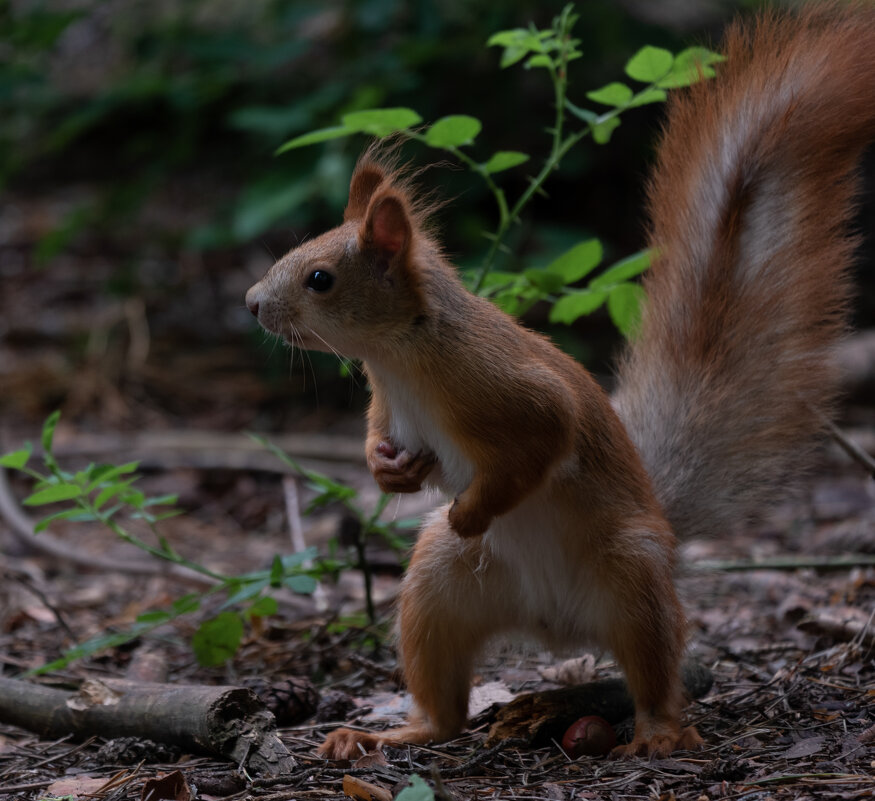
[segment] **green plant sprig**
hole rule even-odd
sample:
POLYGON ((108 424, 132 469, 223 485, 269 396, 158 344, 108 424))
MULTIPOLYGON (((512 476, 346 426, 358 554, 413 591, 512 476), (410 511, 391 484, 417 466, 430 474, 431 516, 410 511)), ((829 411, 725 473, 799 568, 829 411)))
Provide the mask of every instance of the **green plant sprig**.
POLYGON ((568 98, 568 64, 581 56, 580 41, 571 35, 578 16, 568 4, 547 29, 521 28, 493 33, 486 45, 502 47, 501 68, 507 68, 521 61, 526 69, 543 68, 551 80, 554 96, 554 122, 549 129, 551 148, 541 168, 512 205, 493 176, 529 161, 530 155, 517 151, 499 151, 480 162, 463 149, 472 146, 483 127, 479 119, 466 115, 445 116, 422 130, 422 117, 410 108, 386 108, 352 112, 342 116, 340 125, 303 134, 283 144, 276 153, 362 132, 380 138, 395 134, 450 153, 482 179, 496 201, 498 219, 494 232, 484 234, 490 243, 478 269, 467 276, 473 291, 490 296, 509 313, 521 314, 537 300, 547 300, 553 307, 550 317, 552 322, 569 323, 607 302, 612 319, 625 335, 634 333, 643 292, 630 279, 648 267, 651 254, 643 251, 609 267, 583 290, 572 286, 601 262, 601 244, 592 239, 570 249, 541 271, 524 270, 522 279, 508 272, 492 279, 499 253, 508 251, 505 243, 511 227, 520 221, 524 210, 561 164, 567 153, 588 135, 597 144, 606 144, 620 123, 620 115, 629 109, 665 100, 669 91, 714 76, 713 64, 723 60, 723 56, 701 47, 691 47, 675 55, 662 48, 644 46, 625 65, 626 76, 645 86, 639 90, 617 81, 585 94, 588 100, 611 108, 601 113, 580 107, 568 98), (567 113, 584 126, 566 133, 567 113), (590 261, 596 249, 599 258, 590 261), (583 260, 573 264, 576 255, 583 260))
POLYGON ((358 501, 358 492, 353 488, 332 479, 319 472, 305 468, 281 449, 262 436, 251 434, 250 436, 298 474, 305 478, 316 494, 303 512, 308 514, 317 508, 332 503, 339 503, 349 512, 356 527, 353 546, 356 559, 351 563, 340 563, 340 567, 354 567, 362 572, 364 584, 367 617, 371 627, 377 623, 376 608, 373 597, 373 578, 371 568, 365 553, 365 544, 369 536, 377 535, 398 553, 408 550, 408 543, 395 534, 395 528, 412 527, 419 521, 401 521, 391 525, 379 520, 394 494, 381 493, 373 510, 369 511, 358 501))
MULTIPOLYGON (((75 660, 126 643, 182 616, 198 611, 207 597, 220 593, 227 595, 218 614, 203 621, 194 634, 192 646, 199 663, 216 666, 233 656, 242 641, 245 621, 277 613, 278 605, 271 592, 283 587, 297 593, 310 594, 325 574, 357 566, 350 562, 322 562, 315 548, 275 557, 270 568, 241 575, 225 575, 179 554, 157 528, 159 522, 183 512, 175 507, 177 496, 148 497, 135 487, 137 463, 90 465, 74 474, 63 470, 53 452, 53 438, 61 414, 55 411, 45 421, 41 434, 42 456, 47 474, 28 466, 34 450, 31 445, 0 455, 0 468, 16 470, 33 480, 32 493, 22 502, 27 506, 36 507, 57 503, 68 503, 68 508, 45 516, 34 525, 35 534, 43 531, 56 520, 99 522, 120 539, 161 560, 190 569, 214 584, 200 593, 186 595, 174 601, 168 609, 151 610, 138 616, 134 623, 124 631, 105 633, 65 650, 61 658, 30 672, 43 673, 65 667, 75 660), (146 523, 156 538, 157 547, 133 533, 118 519, 121 511, 146 523)), ((355 496, 355 490, 336 483, 313 471, 302 471, 310 481, 322 481, 337 495, 355 496)), ((366 530, 386 534, 388 528, 377 520, 388 501, 388 496, 366 520, 366 530)), ((323 494, 316 502, 325 504, 329 499, 323 494)))

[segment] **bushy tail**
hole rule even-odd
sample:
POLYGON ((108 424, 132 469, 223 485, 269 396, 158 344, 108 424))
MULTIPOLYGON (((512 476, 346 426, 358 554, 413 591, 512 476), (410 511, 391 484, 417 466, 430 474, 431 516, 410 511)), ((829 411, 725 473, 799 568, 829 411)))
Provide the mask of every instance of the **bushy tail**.
POLYGON ((681 538, 707 533, 719 534, 768 503, 807 460, 836 395, 837 377, 832 351, 842 333, 854 239, 848 232, 855 196, 854 169, 865 145, 875 136, 875 5, 817 4, 795 17, 766 14, 750 25, 736 24, 728 33, 719 77, 672 101, 649 197, 653 245, 660 253, 646 282, 648 297, 640 334, 622 361, 615 405, 642 455, 669 520, 681 538))

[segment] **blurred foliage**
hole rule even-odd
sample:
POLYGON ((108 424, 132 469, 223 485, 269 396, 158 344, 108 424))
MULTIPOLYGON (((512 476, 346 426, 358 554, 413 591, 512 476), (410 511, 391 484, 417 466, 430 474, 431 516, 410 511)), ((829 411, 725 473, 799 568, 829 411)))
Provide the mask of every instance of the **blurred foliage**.
MULTIPOLYGON (((490 136, 470 152, 476 160, 503 149, 532 153, 531 165, 541 164, 550 143, 543 126, 553 113, 553 90, 533 70, 500 70, 501 52, 485 45, 495 30, 549 24, 565 3, 524 0, 477 4, 459 0, 8 0, 0 0, 0 187, 6 209, 19 205, 39 221, 16 238, 13 270, 50 265, 63 273, 72 254, 80 274, 99 257, 112 276, 97 278, 108 296, 144 299, 155 339, 172 324, 206 343, 248 327, 254 342, 262 342, 238 297, 268 258, 339 222, 353 165, 367 138, 357 135, 274 156, 280 144, 305 132, 327 127, 350 113, 376 107, 413 107, 428 121, 451 114, 476 116, 490 136), (224 297, 218 287, 235 288, 224 297), (205 313, 215 324, 202 326, 205 313)), ((633 110, 608 147, 573 152, 550 182, 549 197, 536 196, 526 219, 508 230, 506 271, 543 267, 587 236, 601 239, 607 264, 623 258, 643 247, 643 185, 661 110, 647 107, 633 110)), ((647 10, 630 1, 588 0, 577 4, 581 57, 570 66, 569 88, 583 90, 613 81, 631 56, 645 44, 676 50, 716 38, 732 9, 721 7, 674 33, 642 20, 647 10)), ((448 253, 463 270, 477 266, 488 244, 482 235, 494 224, 494 203, 488 189, 454 164, 448 159, 422 177, 422 185, 453 201, 440 210, 438 224, 448 253)), ((615 334, 598 319, 578 326, 584 338, 558 328, 550 331, 568 351, 592 365, 594 348, 607 356, 615 334)), ((288 376, 288 357, 267 346, 269 367, 277 377, 288 376)), ((517 195, 528 186, 527 164, 508 177, 507 193, 517 195)), ((403 155, 421 166, 433 162, 435 154, 412 142, 403 155)), ((546 324, 544 309, 536 305, 528 321, 546 324)), ((307 358, 321 375, 318 353, 307 358)))

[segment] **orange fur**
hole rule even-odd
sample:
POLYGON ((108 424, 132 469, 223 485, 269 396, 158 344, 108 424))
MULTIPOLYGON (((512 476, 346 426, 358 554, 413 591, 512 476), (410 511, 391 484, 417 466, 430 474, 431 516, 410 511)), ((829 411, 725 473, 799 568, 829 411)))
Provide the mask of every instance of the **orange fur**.
POLYGON ((701 743, 694 729, 681 726, 683 696, 678 670, 686 636, 684 616, 674 590, 675 536, 726 525, 763 498, 756 481, 774 467, 781 474, 812 421, 807 407, 825 408, 834 394, 824 355, 840 330, 849 246, 843 232, 851 202, 850 169, 875 125, 871 89, 875 68, 875 13, 826 5, 795 18, 764 17, 753 30, 738 26, 729 34, 727 74, 674 102, 651 194, 653 239, 661 255, 646 283, 650 297, 640 337, 624 360, 615 407, 583 367, 488 302, 467 292, 425 228, 426 214, 409 185, 369 151, 355 169, 343 225, 287 253, 247 295, 247 304, 264 326, 294 344, 362 358, 372 389, 366 448, 369 467, 383 490, 412 492, 432 483, 455 500, 435 512, 422 531, 400 593, 400 648, 407 683, 419 710, 409 726, 376 734, 339 729, 321 747, 327 756, 346 759, 380 743, 421 742, 452 737, 464 726, 472 668, 483 643, 498 634, 517 630, 563 646, 595 641, 613 650, 625 672, 636 704, 635 736, 619 754, 662 755, 701 743), (313 284, 314 271, 329 272, 333 284, 313 284))

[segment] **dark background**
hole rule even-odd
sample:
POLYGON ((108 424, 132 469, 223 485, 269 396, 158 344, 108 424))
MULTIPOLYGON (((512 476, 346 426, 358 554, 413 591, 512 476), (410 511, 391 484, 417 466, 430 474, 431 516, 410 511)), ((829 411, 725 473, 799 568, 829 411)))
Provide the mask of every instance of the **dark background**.
MULTIPOLYGON (((86 428, 198 427, 279 429, 324 428, 364 404, 364 384, 342 376, 333 358, 295 355, 263 336, 244 308, 243 293, 283 251, 339 222, 352 165, 367 140, 359 135, 274 156, 277 146, 301 132, 334 125, 346 111, 381 106, 411 106, 428 122, 450 113, 473 114, 485 123, 473 157, 504 148, 532 152, 531 171, 547 153, 552 91, 543 71, 498 67, 500 50, 484 46, 489 34, 505 28, 548 24, 562 3, 363 0, 318 3, 301 0, 84 0, 0 3, 0 420, 8 440, 60 407, 67 423, 86 428)), ((643 247, 644 188, 662 111, 657 104, 628 112, 607 147, 586 142, 574 150, 515 233, 504 269, 544 264, 561 250, 590 235, 603 239, 608 264, 643 247)), ((621 78, 624 62, 644 43, 678 50, 691 44, 715 44, 727 20, 750 3, 587 2, 578 3, 582 59, 573 63, 568 97, 586 106, 585 92, 621 78)), ((468 171, 440 166, 425 173, 422 183, 453 199, 438 215, 446 249, 460 265, 477 264, 487 244, 481 233, 494 225, 492 198, 468 171)), ((597 314, 573 327, 546 328, 560 344, 604 375, 619 341, 606 315, 597 314)), ((500 176, 511 198, 524 188, 528 172, 523 166, 500 176)), ((405 155, 417 165, 440 161, 438 153, 412 144, 405 155)), ((545 309, 535 307, 526 322, 545 328, 545 309)))

